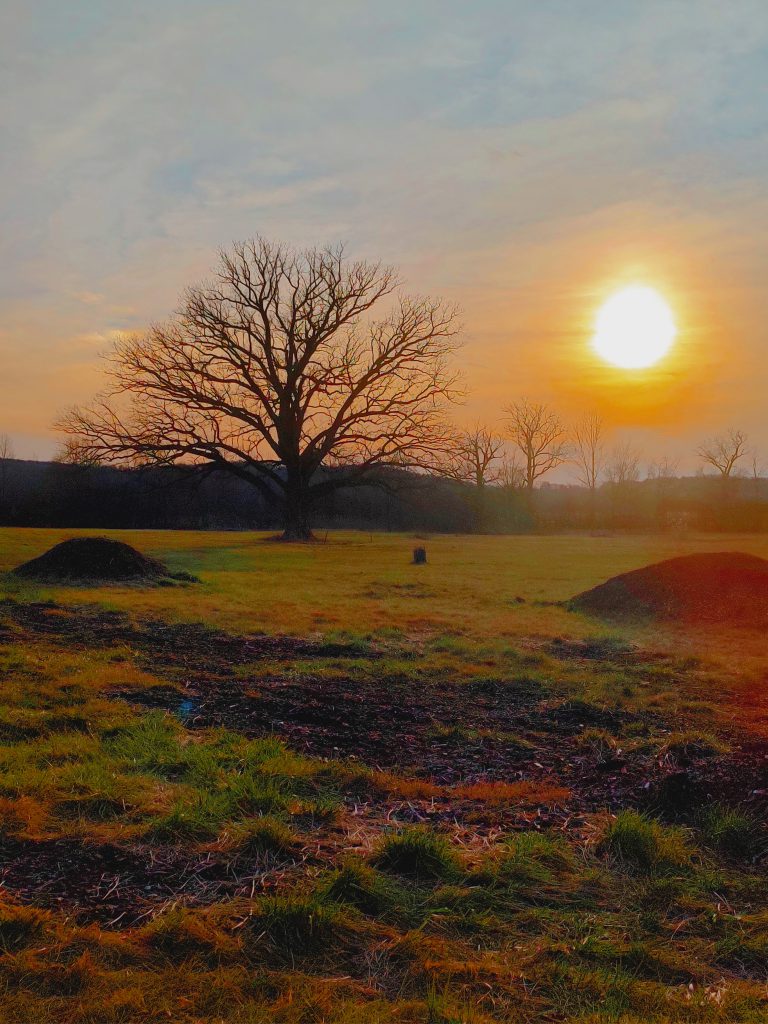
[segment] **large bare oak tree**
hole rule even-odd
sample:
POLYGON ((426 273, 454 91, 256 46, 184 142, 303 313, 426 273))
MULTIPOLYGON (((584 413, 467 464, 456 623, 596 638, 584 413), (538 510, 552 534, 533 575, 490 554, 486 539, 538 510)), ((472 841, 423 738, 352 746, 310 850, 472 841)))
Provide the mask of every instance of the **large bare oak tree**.
POLYGON ((118 343, 109 359, 109 389, 87 408, 73 409, 60 420, 72 458, 129 465, 195 463, 226 470, 246 479, 270 498, 283 498, 285 539, 310 539, 313 506, 323 494, 369 480, 373 471, 385 466, 430 466, 449 442, 443 407, 457 395, 449 358, 456 345, 456 310, 436 300, 400 296, 395 272, 381 264, 349 261, 342 247, 298 251, 258 238, 223 252, 213 281, 187 290, 178 312, 166 323, 118 343), (374 318, 372 307, 390 298, 386 313, 374 318))

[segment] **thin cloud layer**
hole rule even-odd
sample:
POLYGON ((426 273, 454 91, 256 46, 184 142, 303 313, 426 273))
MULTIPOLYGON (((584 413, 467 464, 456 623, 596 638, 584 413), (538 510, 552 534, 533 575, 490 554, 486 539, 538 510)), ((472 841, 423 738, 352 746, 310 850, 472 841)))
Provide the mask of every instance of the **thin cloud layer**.
POLYGON ((467 342, 462 356, 473 392, 468 418, 526 392, 557 402, 566 414, 597 404, 619 429, 643 429, 650 450, 674 435, 683 452, 692 437, 737 420, 768 448, 759 399, 766 386, 763 282, 766 275, 768 116, 765 108, 767 19, 763 2, 546 3, 331 4, 250 2, 93 5, 81 0, 68 5, 5 3, 2 18, 0 201, 4 276, 0 285, 0 430, 16 435, 18 451, 46 456, 56 445, 48 426, 59 408, 87 397, 99 384, 95 341, 166 316, 184 285, 208 273, 217 247, 257 232, 303 245, 345 239, 352 253, 397 263, 411 290, 443 294, 463 305, 467 342), (595 306, 610 287, 640 275, 667 293, 681 325, 679 357, 659 376, 630 391, 591 362, 587 346, 595 306))

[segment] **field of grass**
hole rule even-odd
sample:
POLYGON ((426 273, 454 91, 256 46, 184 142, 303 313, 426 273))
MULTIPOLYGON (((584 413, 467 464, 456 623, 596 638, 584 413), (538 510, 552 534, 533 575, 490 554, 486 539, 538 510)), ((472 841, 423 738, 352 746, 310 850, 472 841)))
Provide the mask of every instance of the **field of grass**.
MULTIPOLYGON (((737 549, 768 557, 768 537, 427 537, 336 532, 315 546, 277 544, 256 533, 111 533, 201 581, 177 586, 39 587, 0 575, 0 1021, 43 1024, 146 1024, 163 1021, 239 1024, 491 1024, 495 1022, 749 1022, 768 1019, 768 896, 765 828, 768 714, 764 637, 747 631, 607 626, 569 611, 563 601, 610 576, 675 554, 737 549), (415 545, 427 546, 427 566, 409 564, 415 545)), ((0 574, 75 532, 0 529, 0 574)))

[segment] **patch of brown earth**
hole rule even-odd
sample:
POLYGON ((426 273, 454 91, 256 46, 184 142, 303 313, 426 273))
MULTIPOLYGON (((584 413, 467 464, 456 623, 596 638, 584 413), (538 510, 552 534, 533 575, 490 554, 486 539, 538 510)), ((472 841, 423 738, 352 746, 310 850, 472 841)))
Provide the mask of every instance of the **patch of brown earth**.
POLYGON ((768 561, 752 555, 736 552, 694 554, 671 559, 614 577, 604 583, 573 598, 569 605, 576 610, 608 619, 645 618, 660 619, 692 624, 716 624, 724 626, 757 628, 768 626, 768 561))
MULTIPOLYGON (((128 544, 104 537, 83 537, 69 539, 58 544, 42 555, 19 566, 12 571, 17 577, 51 583, 122 582, 157 581, 171 577, 170 571, 162 562, 143 554, 128 544)), ((189 581, 193 577, 183 576, 189 581)))

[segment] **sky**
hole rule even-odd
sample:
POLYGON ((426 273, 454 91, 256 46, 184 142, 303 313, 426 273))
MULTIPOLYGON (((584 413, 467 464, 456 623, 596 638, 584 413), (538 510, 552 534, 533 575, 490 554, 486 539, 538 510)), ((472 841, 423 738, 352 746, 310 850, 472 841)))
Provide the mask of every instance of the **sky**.
POLYGON ((87 401, 103 382, 103 354, 122 331, 138 331, 172 313, 184 287, 208 276, 220 247, 259 234, 299 246, 345 241, 351 256, 394 263, 411 293, 439 295, 461 306, 464 344, 458 357, 468 396, 456 419, 502 425, 503 407, 522 396, 550 403, 569 421, 598 410, 616 442, 631 437, 649 460, 668 454, 692 470, 696 443, 733 425, 745 430, 768 464, 768 174, 768 5, 762 0, 421 0, 297 2, 293 0, 134 0, 129 4, 115 0, 5 0, 0 10, 0 434, 9 433, 18 457, 48 458, 60 444, 51 422, 67 406, 87 401), (656 287, 671 305, 679 333, 670 355, 650 371, 621 371, 600 362, 589 344, 597 309, 614 290, 632 282, 656 287))

